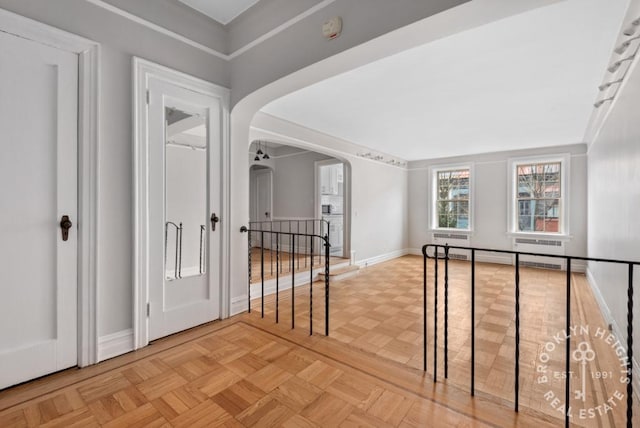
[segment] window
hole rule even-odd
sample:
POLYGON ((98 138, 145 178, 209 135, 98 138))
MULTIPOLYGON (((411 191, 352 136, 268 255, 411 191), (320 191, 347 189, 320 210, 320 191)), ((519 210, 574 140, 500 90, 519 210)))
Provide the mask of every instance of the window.
POLYGON ((568 166, 568 155, 560 158, 555 158, 511 161, 514 185, 512 191, 514 208, 512 218, 513 223, 511 228, 512 232, 555 234, 565 234, 567 229, 565 212, 566 186, 565 179, 568 166))
POLYGON ((435 197, 434 206, 434 228, 469 230, 471 229, 470 208, 470 167, 460 168, 442 169, 434 170, 435 197))

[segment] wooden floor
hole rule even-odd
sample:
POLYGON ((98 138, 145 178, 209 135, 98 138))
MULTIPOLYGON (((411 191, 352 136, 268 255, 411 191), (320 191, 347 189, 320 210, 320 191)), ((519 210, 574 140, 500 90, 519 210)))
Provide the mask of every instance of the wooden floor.
MULTIPOLYGON (((276 264, 278 263, 280 267, 280 277, 289 276, 293 268, 291 264, 292 258, 295 263, 295 274, 310 271, 313 258, 313 264, 314 270, 319 271, 324 270, 325 257, 318 255, 311 256, 307 254, 297 253, 292 256, 290 252, 282 251, 278 253, 265 248, 263 252, 259 247, 253 247, 251 253, 251 284, 261 282, 262 262, 262 258, 264 255, 264 280, 270 280, 276 278, 276 264)), ((335 256, 330 256, 330 266, 341 264, 349 261, 348 259, 335 256)))
MULTIPOLYGON (((296 289, 296 329, 291 330, 287 296, 282 296, 279 325, 274 323, 273 305, 268 305, 264 320, 258 311, 202 326, 158 341, 141 350, 83 369, 72 369, 0 392, 0 427, 27 426, 189 426, 382 427, 517 426, 543 428, 562 425, 561 415, 549 409, 543 393, 559 388, 556 381, 542 389, 534 380, 536 361, 559 325, 564 325, 563 273, 523 269, 522 276, 522 321, 521 382, 521 412, 512 411, 512 388, 507 377, 513 366, 513 297, 508 291, 512 272, 508 266, 478 265, 477 314, 477 395, 472 398, 468 392, 468 328, 468 290, 464 285, 469 265, 452 262, 450 295, 449 380, 442 379, 442 350, 438 382, 433 384, 432 373, 421 371, 422 258, 405 257, 366 269, 355 278, 332 284, 330 338, 323 337, 323 297, 321 283, 314 284, 314 336, 309 336, 308 286, 296 289)), ((583 276, 574 275, 574 325, 587 319, 591 327, 601 323, 583 276)), ((622 415, 624 407, 622 402, 605 415, 585 420, 571 418, 576 426, 624 426, 622 415)), ((616 386, 600 378, 588 381, 589 403, 604 403, 616 386)), ((595 339, 592 344, 598 358, 588 366, 617 371, 617 361, 608 354, 611 349, 595 339)), ((578 401, 572 401, 572 407, 578 411, 578 401)))
MULTIPOLYGON (((330 338, 360 350, 414 369, 423 368, 422 257, 407 256, 365 269, 358 276, 331 284, 330 317, 330 338)), ((564 404, 565 340, 555 343, 565 330, 566 272, 526 268, 520 268, 521 289, 519 405, 562 421, 561 404, 553 401, 556 397, 564 404)), ((584 329, 573 339, 571 353, 582 342, 594 350, 596 358, 588 362, 585 369, 585 400, 576 398, 576 393, 582 390, 581 363, 572 357, 570 406, 574 415, 572 419, 576 426, 625 426, 626 386, 619 381, 621 370, 615 351, 605 340, 609 333, 584 275, 575 273, 572 277, 572 326, 587 327, 590 335, 584 329), (603 403, 613 397, 614 408, 602 414, 603 403), (580 409, 587 415, 581 418, 580 409)), ((513 408, 515 399, 515 325, 514 268, 510 266, 478 263, 476 270, 476 344, 475 392, 513 408)), ((470 298, 470 268, 467 262, 451 261, 449 274, 448 379, 444 379, 444 266, 440 261, 438 316, 438 381, 469 391, 470 385, 471 335, 470 298)), ((434 311, 433 262, 430 261, 428 272, 428 374, 433 377, 434 311)), ((296 290, 296 327, 304 329, 309 327, 308 286, 296 290)), ((314 287, 314 331, 324 333, 324 284, 316 283, 314 287)), ((290 328, 290 293, 282 293, 279 308, 280 329, 290 328)), ((276 318, 272 295, 266 299, 265 316, 269 323, 276 318)))

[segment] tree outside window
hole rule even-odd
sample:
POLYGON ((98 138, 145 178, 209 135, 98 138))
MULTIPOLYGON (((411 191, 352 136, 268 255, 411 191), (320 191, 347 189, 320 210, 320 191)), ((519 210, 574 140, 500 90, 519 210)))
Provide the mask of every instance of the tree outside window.
POLYGON ((516 165, 517 177, 517 230, 524 232, 535 232, 558 233, 561 229, 560 221, 561 201, 561 162, 551 162, 549 163, 522 164, 516 165))
POLYGON ((437 171, 436 175, 437 181, 437 198, 436 202, 437 218, 437 227, 441 228, 469 230, 470 226, 469 211, 469 187, 470 169, 457 169, 455 170, 437 171))

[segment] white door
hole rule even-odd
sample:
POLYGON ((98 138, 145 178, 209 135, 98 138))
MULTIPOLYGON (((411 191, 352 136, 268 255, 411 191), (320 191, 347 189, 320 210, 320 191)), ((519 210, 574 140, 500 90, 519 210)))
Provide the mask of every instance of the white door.
MULTIPOLYGON (((257 217, 259 222, 270 222, 272 219, 272 171, 268 169, 256 171, 256 197, 257 217)), ((255 241, 257 246, 269 249, 272 248, 272 244, 274 237, 272 234, 266 233, 264 235, 264 244, 262 241, 262 235, 258 233, 254 233, 252 237, 255 241)), ((262 223, 258 228, 262 230, 269 230, 273 227, 271 223, 262 223)))
POLYGON ((21 38, 0 31, 0 196, 0 311, 0 389, 5 387, 73 366, 77 364, 77 111, 78 59, 76 55, 21 38), (62 238, 61 219, 65 214, 73 225, 68 231, 68 240, 62 238))
POLYGON ((272 173, 270 169, 266 170, 261 170, 256 172, 256 187, 257 209, 257 217, 258 221, 272 221, 272 173))
POLYGON ((149 82, 148 128, 149 144, 149 192, 150 196, 149 241, 150 278, 149 295, 149 339, 152 340, 217 319, 220 313, 220 287, 221 225, 219 221, 221 212, 221 108, 219 99, 191 91, 152 77, 149 82))

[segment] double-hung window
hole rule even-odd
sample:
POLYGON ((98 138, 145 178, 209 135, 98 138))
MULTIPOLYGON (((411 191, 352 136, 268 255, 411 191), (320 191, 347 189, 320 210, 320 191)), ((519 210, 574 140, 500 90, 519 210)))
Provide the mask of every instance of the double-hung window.
POLYGON ((567 229, 565 210, 566 192, 566 171, 568 164, 566 157, 543 159, 519 160, 511 161, 512 181, 512 232, 522 233, 565 234, 567 229))
POLYGON ((434 190, 433 211, 433 229, 442 229, 471 230, 471 169, 467 167, 443 168, 433 169, 434 190))

